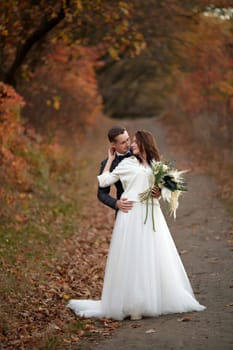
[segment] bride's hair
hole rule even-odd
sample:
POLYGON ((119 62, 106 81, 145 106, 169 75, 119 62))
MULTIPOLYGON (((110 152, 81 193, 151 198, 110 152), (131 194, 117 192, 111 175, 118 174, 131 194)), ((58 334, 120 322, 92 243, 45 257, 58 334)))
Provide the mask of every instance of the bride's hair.
MULTIPOLYGON (((157 147, 156 142, 153 136, 150 132, 142 130, 143 131, 138 131, 135 133, 135 137, 141 154, 143 154, 145 152, 147 160, 148 164, 149 163, 154 159, 159 162, 160 158, 159 152, 157 147)), ((139 159, 140 161, 142 160, 140 159, 139 159)))

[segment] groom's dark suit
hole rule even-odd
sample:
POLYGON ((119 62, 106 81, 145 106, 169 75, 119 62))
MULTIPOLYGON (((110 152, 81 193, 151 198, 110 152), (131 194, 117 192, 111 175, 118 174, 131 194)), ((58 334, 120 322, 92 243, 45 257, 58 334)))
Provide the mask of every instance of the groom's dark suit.
MULTIPOLYGON (((98 187, 97 197, 102 203, 112 208, 113 209, 117 209, 116 207, 116 203, 119 198, 120 200, 121 195, 124 191, 122 185, 120 181, 118 181, 114 184, 116 188, 116 197, 118 198, 114 198, 109 194, 110 192, 110 186, 106 187, 98 187)), ((133 154, 129 151, 128 153, 122 156, 120 156, 116 155, 116 156, 112 163, 110 170, 110 172, 114 170, 117 165, 125 158, 129 157, 133 154)), ((107 161, 107 159, 106 159, 101 162, 100 170, 99 174, 101 174, 102 173, 107 161)))

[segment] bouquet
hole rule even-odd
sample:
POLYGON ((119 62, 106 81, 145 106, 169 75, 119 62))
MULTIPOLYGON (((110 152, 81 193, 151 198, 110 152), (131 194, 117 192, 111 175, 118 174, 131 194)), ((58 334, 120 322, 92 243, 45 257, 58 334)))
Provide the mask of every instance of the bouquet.
POLYGON ((155 232, 154 224, 153 209, 153 203, 152 190, 155 185, 161 189, 162 196, 164 200, 168 202, 170 213, 172 215, 176 218, 176 211, 179 205, 179 197, 182 192, 187 191, 187 186, 184 180, 183 174, 189 170, 185 170, 179 171, 174 168, 171 162, 165 162, 152 160, 150 165, 151 165, 152 170, 154 178, 154 182, 152 187, 141 193, 139 195, 141 201, 146 201, 147 205, 146 217, 144 224, 147 220, 148 214, 148 205, 150 198, 152 202, 152 212, 153 228, 155 232))

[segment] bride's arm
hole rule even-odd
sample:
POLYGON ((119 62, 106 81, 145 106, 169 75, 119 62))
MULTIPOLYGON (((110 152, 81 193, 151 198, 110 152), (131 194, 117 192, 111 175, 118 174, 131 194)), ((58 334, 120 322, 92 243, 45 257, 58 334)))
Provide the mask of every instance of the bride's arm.
POLYGON ((98 176, 97 176, 100 188, 101 187, 107 187, 111 185, 119 180, 119 175, 116 168, 111 172, 110 171, 111 166, 113 161, 115 157, 115 149, 111 148, 108 151, 108 159, 102 173, 98 176))

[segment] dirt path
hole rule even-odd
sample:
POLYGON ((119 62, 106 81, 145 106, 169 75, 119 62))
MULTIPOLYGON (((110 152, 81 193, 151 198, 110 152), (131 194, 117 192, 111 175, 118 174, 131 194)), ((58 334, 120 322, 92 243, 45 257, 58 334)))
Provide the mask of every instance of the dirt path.
MULTIPOLYGON (((90 350, 129 349, 182 349, 186 348, 193 349, 229 350, 233 348, 233 337, 232 328, 233 324, 232 269, 232 249, 230 245, 230 219, 223 205, 216 196, 217 186, 213 179, 195 170, 195 166, 189 159, 189 154, 178 152, 168 144, 166 130, 159 120, 151 119, 132 121, 124 122, 131 134, 138 129, 147 129, 155 134, 161 153, 168 159, 175 159, 179 168, 191 168, 188 178, 189 184, 189 192, 182 198, 176 222, 168 217, 168 222, 173 236, 192 284, 195 293, 199 301, 208 307, 205 312, 168 315, 156 318, 149 318, 134 322, 128 320, 122 321, 119 329, 115 331, 113 336, 105 339, 83 342, 74 349, 90 350)), ((103 151, 103 144, 101 143, 99 154, 103 151)), ((107 214, 108 209, 100 210, 107 214)), ((95 137, 103 136, 99 134, 95 137)))

